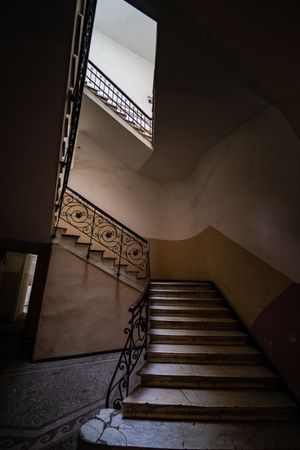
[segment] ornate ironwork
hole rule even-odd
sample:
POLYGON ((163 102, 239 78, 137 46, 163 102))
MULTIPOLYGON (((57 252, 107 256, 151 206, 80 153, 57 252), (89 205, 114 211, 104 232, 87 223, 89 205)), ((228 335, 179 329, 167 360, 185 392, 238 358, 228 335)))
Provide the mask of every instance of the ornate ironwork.
POLYGON ((138 302, 130 307, 131 318, 128 323, 128 327, 123 331, 127 335, 127 339, 112 377, 106 396, 106 408, 109 408, 111 402, 114 409, 121 409, 123 399, 129 394, 130 386, 130 376, 134 369, 142 353, 147 348, 148 316, 148 299, 150 282, 148 282, 145 290, 141 296, 138 302))
POLYGON ((87 86, 97 91, 97 94, 101 97, 107 100, 109 104, 116 108, 116 111, 122 115, 127 122, 134 126, 137 130, 146 133, 152 140, 152 118, 146 114, 146 113, 103 72, 90 60, 88 62, 86 74, 86 80, 87 86))
POLYGON ((77 133, 80 112, 83 93, 85 76, 87 68, 89 51, 93 28, 94 19, 96 7, 96 0, 87 0, 84 17, 84 23, 82 35, 83 36, 81 44, 78 68, 76 76, 76 80, 74 89, 70 96, 70 99, 73 103, 71 118, 70 131, 68 139, 68 145, 66 155, 64 162, 65 166, 65 171, 62 190, 62 197, 67 185, 70 171, 73 154, 77 133))
POLYGON ((121 264, 125 264, 133 266, 137 269, 137 272, 146 275, 147 271, 147 262, 148 242, 143 238, 110 216, 98 207, 94 205, 82 196, 67 186, 64 195, 61 207, 59 219, 65 222, 78 230, 83 234, 89 237, 90 243, 87 256, 89 258, 92 244, 94 244, 95 249, 106 250, 119 261, 118 274, 120 274, 120 268, 121 264))
MULTIPOLYGON (((74 58, 78 59, 78 64, 74 66, 72 62, 70 66, 70 72, 68 86, 68 93, 66 97, 65 120, 64 132, 62 138, 62 147, 60 177, 57 185, 56 206, 56 219, 59 217, 63 197, 68 181, 73 155, 79 121, 80 111, 83 93, 85 76, 92 33, 97 0, 86 0, 81 6, 76 17, 76 21, 83 18, 82 34, 79 31, 80 27, 76 26, 76 32, 73 41, 73 46, 72 53, 74 58), (72 68, 76 66, 74 73, 72 68), (68 115, 71 118, 67 119, 68 115)), ((55 237, 58 220, 54 228, 53 235, 55 237)))

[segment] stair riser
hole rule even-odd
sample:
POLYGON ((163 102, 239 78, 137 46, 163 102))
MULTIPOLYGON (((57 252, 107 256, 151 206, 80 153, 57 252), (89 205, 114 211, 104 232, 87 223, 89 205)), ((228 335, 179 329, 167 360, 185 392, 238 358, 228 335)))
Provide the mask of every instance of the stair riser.
POLYGON ((173 297, 196 298, 220 298, 220 294, 216 292, 210 291, 200 290, 202 291, 194 291, 174 290, 168 291, 166 290, 150 289, 150 297, 152 296, 173 297))
POLYGON ((162 287, 163 288, 170 289, 174 288, 175 289, 183 288, 188 289, 212 289, 216 290, 216 287, 213 282, 209 281, 185 281, 171 280, 167 281, 163 280, 158 280, 156 281, 152 281, 151 283, 151 287, 154 288, 162 287))
POLYGON ((201 322, 203 323, 195 322, 185 322, 161 321, 151 320, 150 324, 151 328, 178 329, 186 329, 209 330, 238 330, 242 327, 239 322, 230 323, 222 322, 218 323, 210 322, 201 322))
POLYGON ((261 380, 259 379, 243 379, 224 377, 223 379, 219 378, 207 377, 179 376, 179 377, 159 375, 141 375, 141 385, 149 387, 170 388, 170 387, 174 388, 187 389, 194 388, 198 389, 202 388, 207 389, 273 389, 278 387, 278 382, 272 379, 261 380))
POLYGON ((263 364, 263 359, 261 355, 226 355, 222 354, 218 355, 202 354, 175 354, 153 353, 147 352, 147 362, 168 363, 175 363, 182 364, 180 363, 207 364, 218 364, 241 365, 263 364))
POLYGON ((164 291, 164 290, 177 292, 178 291, 183 290, 187 290, 187 289, 191 291, 196 290, 194 291, 209 292, 215 292, 217 291, 214 287, 210 286, 193 286, 173 285, 157 285, 153 283, 151 283, 151 289, 154 290, 164 291))
POLYGON ((240 408, 242 407, 234 408, 230 407, 226 408, 212 407, 199 408, 194 406, 169 405, 133 404, 123 403, 123 414, 124 418, 128 419, 132 418, 137 419, 152 419, 190 421, 247 421, 286 420, 291 420, 299 418, 295 411, 288 408, 240 408))
POLYGON ((246 345, 250 343, 248 337, 243 338, 241 337, 234 337, 230 338, 224 337, 188 336, 159 336, 150 334, 150 343, 165 344, 205 344, 222 345, 226 346, 227 345, 246 345))
POLYGON ((158 299, 150 298, 150 301, 151 305, 162 306, 181 306, 186 305, 184 306, 205 307, 216 307, 221 306, 221 307, 225 305, 223 300, 221 299, 174 299, 170 298, 164 298, 158 299))
POLYGON ((183 310, 179 310, 181 311, 175 310, 163 309, 157 310, 153 308, 150 307, 149 309, 151 316, 172 316, 199 317, 233 317, 233 315, 231 311, 230 310, 226 311, 213 311, 207 310, 201 311, 193 310, 195 311, 183 310))
POLYGON ((220 364, 241 365, 241 366, 245 365, 262 364, 264 359, 259 355, 254 355, 252 356, 246 355, 192 355, 188 354, 184 355, 180 355, 176 354, 172 355, 161 353, 151 353, 147 352, 147 361, 150 362, 166 363, 185 364, 220 364))

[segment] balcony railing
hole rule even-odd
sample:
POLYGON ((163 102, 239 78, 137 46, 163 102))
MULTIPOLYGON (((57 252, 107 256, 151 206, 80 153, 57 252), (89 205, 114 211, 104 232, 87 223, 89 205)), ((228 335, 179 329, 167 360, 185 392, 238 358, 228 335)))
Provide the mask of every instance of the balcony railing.
POLYGON ((121 265, 126 266, 137 273, 141 278, 146 278, 149 269, 148 264, 149 244, 147 240, 137 234, 92 203, 81 195, 70 188, 66 187, 58 219, 58 224, 63 227, 63 222, 79 231, 80 235, 85 237, 89 243, 87 251, 87 259, 89 259, 91 253, 98 250, 106 252, 110 257, 115 258, 118 269, 117 276, 119 276, 121 265))
POLYGON ((114 107, 121 116, 135 128, 143 134, 146 134, 147 137, 152 138, 152 118, 149 116, 125 93, 106 75, 92 62, 88 61, 86 76, 86 82, 89 87, 96 91, 96 94, 107 102, 110 106, 114 107))

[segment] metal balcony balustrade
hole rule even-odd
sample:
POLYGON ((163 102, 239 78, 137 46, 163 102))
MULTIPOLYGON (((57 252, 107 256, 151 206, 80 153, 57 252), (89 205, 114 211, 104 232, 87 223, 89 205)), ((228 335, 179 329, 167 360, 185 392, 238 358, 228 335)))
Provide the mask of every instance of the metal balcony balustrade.
POLYGON ((118 268, 117 274, 119 277, 121 266, 127 266, 132 271, 136 271, 140 278, 146 278, 148 271, 148 261, 149 245, 148 241, 134 232, 72 189, 68 187, 66 187, 58 217, 57 223, 61 226, 65 223, 68 229, 68 226, 79 231, 79 235, 85 238, 88 243, 88 248, 86 256, 88 260, 92 251, 102 251, 105 259, 105 251, 109 258, 115 258, 118 268))
POLYGON ((148 115, 126 94, 106 75, 91 61, 89 59, 87 66, 85 82, 88 87, 95 91, 98 96, 113 108, 115 109, 118 114, 138 131, 146 137, 152 140, 152 118, 148 115))

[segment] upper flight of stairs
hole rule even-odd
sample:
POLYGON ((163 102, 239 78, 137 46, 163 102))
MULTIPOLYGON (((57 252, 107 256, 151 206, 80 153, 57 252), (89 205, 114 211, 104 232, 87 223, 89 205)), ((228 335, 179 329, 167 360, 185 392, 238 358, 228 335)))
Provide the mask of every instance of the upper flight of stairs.
MULTIPOLYGON (((116 276, 118 271, 119 259, 117 255, 103 247, 99 243, 95 242, 90 246, 90 240, 88 236, 83 235, 80 231, 61 220, 59 222, 59 226, 56 230, 56 235, 53 242, 68 250, 70 252, 87 261, 87 256, 89 248, 90 248, 88 262, 93 265, 110 274, 116 276)), ((141 272, 135 267, 131 265, 126 261, 121 261, 119 278, 128 284, 140 290, 143 289, 145 281, 145 274, 141 272)))
POLYGON ((235 421, 288 420, 298 418, 298 406, 280 390, 280 382, 276 374, 269 368, 260 351, 254 347, 244 327, 212 283, 164 282, 151 282, 149 312, 150 319, 149 342, 145 366, 140 370, 141 384, 123 401, 123 415, 125 419, 138 419, 194 421, 235 421))
POLYGON ((94 96, 95 95, 115 113, 143 136, 150 142, 152 141, 152 134, 150 133, 141 126, 140 126, 131 119, 130 116, 125 113, 123 109, 117 106, 113 101, 109 99, 110 98, 103 93, 105 92, 100 91, 93 86, 88 80, 85 80, 85 84, 88 89, 93 92, 94 96))

